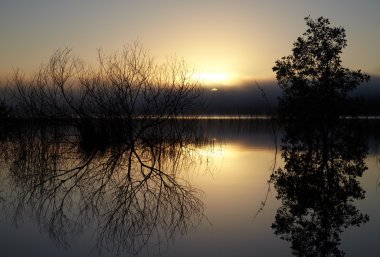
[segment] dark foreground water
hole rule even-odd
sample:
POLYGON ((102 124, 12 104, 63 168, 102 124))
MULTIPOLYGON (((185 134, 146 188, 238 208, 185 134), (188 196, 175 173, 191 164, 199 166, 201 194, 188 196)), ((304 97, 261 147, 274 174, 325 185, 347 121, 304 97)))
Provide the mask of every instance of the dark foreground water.
POLYGON ((133 141, 133 146, 95 136, 79 135, 74 128, 5 128, 1 137, 0 177, 0 256, 14 257, 19 256, 160 256, 344 256, 380 256, 380 221, 379 152, 380 126, 374 121, 348 122, 318 127, 310 127, 297 124, 283 127, 275 126, 268 120, 199 120, 196 134, 177 140, 147 138, 133 141))

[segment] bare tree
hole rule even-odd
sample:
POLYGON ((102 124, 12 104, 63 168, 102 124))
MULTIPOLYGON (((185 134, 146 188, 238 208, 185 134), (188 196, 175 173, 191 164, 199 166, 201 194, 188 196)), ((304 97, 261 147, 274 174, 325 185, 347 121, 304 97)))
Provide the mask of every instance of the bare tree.
POLYGON ((120 53, 106 55, 99 49, 98 54, 98 62, 97 66, 86 64, 75 56, 70 49, 58 50, 51 56, 47 64, 41 65, 40 69, 30 79, 26 79, 19 70, 15 72, 10 84, 15 90, 13 95, 16 100, 16 105, 19 116, 30 118, 93 118, 124 119, 149 118, 151 122, 175 117, 189 111, 201 93, 200 84, 191 78, 192 70, 184 61, 174 57, 169 59, 164 64, 157 64, 153 58, 149 56, 140 43, 127 44, 120 53))

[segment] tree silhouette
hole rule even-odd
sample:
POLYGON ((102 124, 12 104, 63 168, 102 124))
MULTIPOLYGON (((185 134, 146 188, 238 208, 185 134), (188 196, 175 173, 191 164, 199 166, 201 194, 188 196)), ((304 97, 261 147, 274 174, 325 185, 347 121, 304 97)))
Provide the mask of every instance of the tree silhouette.
POLYGON ((8 118, 11 113, 11 108, 7 106, 6 102, 1 100, 0 101, 0 119, 7 118, 8 118))
POLYGON ((7 102, 6 95, 7 95, 7 91, 4 85, 4 82, 0 80, 0 119, 6 119, 10 117, 12 113, 12 109, 7 102))
POLYGON ((139 42, 126 45, 121 52, 109 55, 104 54, 100 49, 98 53, 98 59, 96 63, 91 65, 81 60, 69 49, 58 50, 51 56, 46 64, 41 65, 40 69, 30 77, 25 76, 21 71, 16 70, 8 83, 11 96, 7 104, 14 109, 13 117, 24 119, 67 120, 75 118, 76 125, 81 126, 90 119, 124 119, 132 132, 138 134, 142 128, 154 126, 164 120, 171 119, 184 114, 190 113, 197 104, 200 96, 203 92, 198 81, 192 79, 193 70, 184 60, 174 57, 163 63, 158 63, 153 59, 139 42), (137 128, 133 126, 135 118, 146 121, 142 127, 137 128))
POLYGON ((272 173, 271 180, 277 191, 277 197, 283 204, 277 211, 272 227, 276 235, 291 243, 292 252, 296 256, 342 256, 346 254, 339 248, 341 232, 351 226, 359 226, 369 220, 368 215, 362 214, 354 204, 355 200, 363 199, 366 195, 358 180, 367 168, 364 160, 367 153, 366 139, 357 121, 340 119, 341 115, 353 115, 358 110, 350 93, 362 83, 370 79, 369 75, 342 67, 340 55, 347 42, 344 27, 331 27, 328 19, 321 17, 316 20, 306 17, 307 31, 294 43, 293 54, 278 60, 273 68, 276 73, 279 86, 284 90, 279 102, 279 118, 286 131, 282 139, 282 155, 285 165, 272 173))
POLYGON ((293 54, 276 61, 273 71, 276 72, 276 76, 279 85, 283 90, 283 94, 279 102, 279 111, 282 116, 291 117, 295 115, 309 116, 325 114, 327 110, 330 115, 345 114, 350 113, 348 99, 349 93, 362 83, 369 81, 370 76, 364 73, 359 70, 355 71, 343 67, 340 55, 347 44, 345 29, 341 27, 331 27, 328 19, 321 17, 315 20, 309 17, 305 18, 308 28, 301 38, 300 36, 293 45, 292 53, 293 54))

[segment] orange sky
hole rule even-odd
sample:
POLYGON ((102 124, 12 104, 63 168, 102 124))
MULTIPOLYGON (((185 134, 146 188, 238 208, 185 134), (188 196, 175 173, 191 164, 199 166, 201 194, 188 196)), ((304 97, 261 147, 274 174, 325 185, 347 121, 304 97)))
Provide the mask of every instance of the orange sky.
POLYGON ((349 68, 360 69, 373 75, 380 75, 380 59, 378 26, 380 22, 380 1, 376 0, 323 0, 319 1, 307 0, 275 0, 259 1, 237 0, 231 1, 223 0, 195 1, 159 0, 155 1, 141 0, 115 0, 111 1, 89 0, 6 0, 1 4, 0 15, 0 76, 10 74, 13 69, 18 68, 27 71, 37 70, 40 63, 45 61, 58 48, 69 47, 82 58, 90 61, 96 58, 96 48, 103 48, 105 52, 113 52, 121 49, 126 44, 138 39, 158 61, 174 54, 183 58, 198 70, 198 74, 207 84, 234 84, 253 79, 274 79, 272 68, 276 60, 291 53, 292 44, 306 29, 304 17, 310 15, 314 17, 324 16, 330 19, 333 26, 344 26, 347 31, 348 46, 343 55, 343 64, 349 68))

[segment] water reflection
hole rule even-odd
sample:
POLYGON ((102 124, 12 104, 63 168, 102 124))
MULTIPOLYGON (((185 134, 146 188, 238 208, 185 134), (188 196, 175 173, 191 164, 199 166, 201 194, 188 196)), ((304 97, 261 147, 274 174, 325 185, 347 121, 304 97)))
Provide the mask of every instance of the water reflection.
POLYGON ((3 166, 1 171, 4 183, 2 191, 5 209, 12 210, 16 224, 29 216, 37 223, 42 231, 46 232, 57 245, 68 247, 72 238, 76 235, 92 229, 95 234, 97 247, 100 252, 106 249, 117 254, 124 252, 135 255, 143 251, 157 253, 160 249, 160 242, 171 240, 176 236, 183 234, 200 223, 204 215, 204 207, 200 197, 201 192, 188 183, 180 171, 190 168, 197 161, 191 149, 195 145, 205 144, 208 142, 191 130, 186 122, 179 124, 175 121, 155 126, 132 138, 125 124, 117 124, 104 120, 99 120, 94 124, 88 123, 78 128, 70 126, 43 124, 12 124, 16 126, 4 133, 0 143, 0 162, 3 166))
POLYGON ((284 167, 276 170, 271 176, 271 180, 277 191, 277 197, 282 204, 275 214, 275 221, 272 225, 275 234, 281 238, 291 243, 292 253, 296 256, 342 256, 346 255, 339 247, 343 230, 351 226, 359 226, 369 220, 368 216, 362 213, 354 204, 355 200, 364 199, 365 193, 358 180, 367 168, 364 159, 367 153, 367 144, 361 129, 356 121, 351 121, 335 119, 315 119, 309 118, 306 123, 304 119, 293 119, 285 122, 285 133, 281 144, 282 152, 282 157, 285 162, 284 167))

